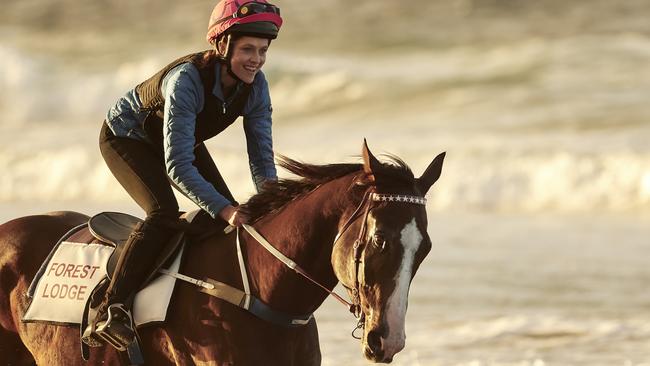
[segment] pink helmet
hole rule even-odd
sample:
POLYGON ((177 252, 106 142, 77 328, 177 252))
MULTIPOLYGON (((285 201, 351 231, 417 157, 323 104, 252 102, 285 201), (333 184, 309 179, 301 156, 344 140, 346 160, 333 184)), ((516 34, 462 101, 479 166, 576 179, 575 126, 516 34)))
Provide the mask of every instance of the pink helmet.
POLYGON ((211 44, 222 35, 229 32, 245 34, 272 39, 276 38, 283 21, 280 15, 280 9, 264 0, 259 0, 244 2, 241 3, 236 0, 221 0, 214 8, 210 18, 206 40, 211 44))

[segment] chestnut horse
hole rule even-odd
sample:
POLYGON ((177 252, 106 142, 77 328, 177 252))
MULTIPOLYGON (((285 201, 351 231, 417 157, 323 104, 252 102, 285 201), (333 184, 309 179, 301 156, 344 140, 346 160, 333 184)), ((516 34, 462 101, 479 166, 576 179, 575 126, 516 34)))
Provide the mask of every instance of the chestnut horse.
MULTIPOLYGON (((420 178, 416 178, 404 162, 394 156, 384 163, 378 161, 363 143, 363 164, 310 165, 283 158, 280 165, 302 178, 295 180, 281 180, 253 197, 244 205, 256 230, 284 255, 294 260, 318 283, 331 290, 340 281, 348 291, 358 312, 362 330, 362 351, 370 361, 388 363, 405 345, 404 323, 410 283, 420 264, 430 250, 424 195, 440 175, 445 153, 435 158, 420 178)), ((143 354, 148 365, 320 365, 321 357, 316 322, 313 318, 304 326, 286 327, 267 322, 236 306, 205 294, 189 283, 178 282, 166 322, 139 329, 143 354)), ((57 240, 70 229, 86 221, 88 217, 73 211, 17 218, 0 226, 0 364, 83 365, 79 342, 79 327, 21 322, 28 303, 26 294, 33 277, 57 240)), ((248 233, 241 230, 240 236, 252 294, 278 312, 289 314, 311 314, 322 304, 329 294, 275 258, 248 233)), ((234 244, 236 233, 214 234, 187 246, 181 273, 196 278, 213 278, 239 288, 243 285, 234 244)), ((91 349, 89 364, 125 364, 125 358, 111 346, 91 349)))

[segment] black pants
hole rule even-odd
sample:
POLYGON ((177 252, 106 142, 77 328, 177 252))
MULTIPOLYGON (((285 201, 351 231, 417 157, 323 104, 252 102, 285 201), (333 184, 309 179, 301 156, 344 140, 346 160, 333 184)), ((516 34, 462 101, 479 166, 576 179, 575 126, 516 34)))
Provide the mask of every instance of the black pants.
MULTIPOLYGON (((129 138, 115 136, 104 121, 101 131, 99 142, 101 153, 111 172, 134 200, 146 213, 145 221, 157 226, 169 226, 176 223, 179 215, 179 206, 172 190, 173 184, 167 175, 162 152, 157 150, 154 146, 147 143, 129 138)), ((200 144, 194 149, 195 159, 193 164, 204 178, 213 185, 215 189, 234 204, 236 203, 233 197, 204 144, 200 144)))

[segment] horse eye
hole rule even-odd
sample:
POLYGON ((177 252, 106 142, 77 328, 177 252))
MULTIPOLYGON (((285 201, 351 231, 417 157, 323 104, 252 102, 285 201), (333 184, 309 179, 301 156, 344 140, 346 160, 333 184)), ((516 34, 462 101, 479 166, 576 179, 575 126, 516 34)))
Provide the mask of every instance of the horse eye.
POLYGON ((373 239, 372 241, 374 246, 378 248, 382 251, 386 248, 387 243, 385 238, 383 234, 380 232, 378 232, 373 235, 373 239))

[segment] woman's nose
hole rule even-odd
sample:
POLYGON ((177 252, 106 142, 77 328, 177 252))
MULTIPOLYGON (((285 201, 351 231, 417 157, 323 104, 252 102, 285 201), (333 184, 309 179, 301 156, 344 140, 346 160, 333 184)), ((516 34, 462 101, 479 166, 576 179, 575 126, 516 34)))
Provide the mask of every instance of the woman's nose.
POLYGON ((262 62, 263 62, 263 56, 258 53, 255 53, 252 57, 251 61, 256 62, 254 63, 258 64, 262 62))

